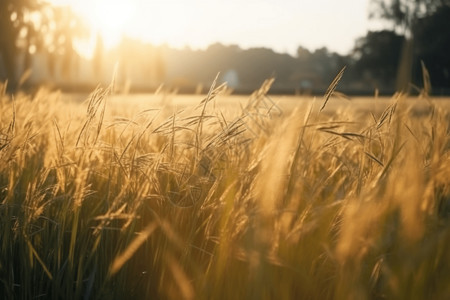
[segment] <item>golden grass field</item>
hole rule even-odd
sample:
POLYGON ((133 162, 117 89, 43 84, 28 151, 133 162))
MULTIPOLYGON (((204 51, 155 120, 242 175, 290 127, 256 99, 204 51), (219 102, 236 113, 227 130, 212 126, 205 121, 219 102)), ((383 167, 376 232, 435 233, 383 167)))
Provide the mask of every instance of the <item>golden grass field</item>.
POLYGON ((414 99, 398 93, 386 100, 366 99, 364 105, 330 96, 333 90, 314 101, 276 101, 266 94, 272 82, 268 81, 256 92, 242 101, 227 95, 223 87, 212 88, 208 96, 197 96, 183 105, 171 94, 154 95, 160 101, 119 101, 109 95, 109 88, 97 89, 83 103, 61 100, 61 94, 41 91, 33 95, 0 93, 0 298, 5 299, 450 299, 450 114, 446 100, 436 100, 424 93, 414 99))

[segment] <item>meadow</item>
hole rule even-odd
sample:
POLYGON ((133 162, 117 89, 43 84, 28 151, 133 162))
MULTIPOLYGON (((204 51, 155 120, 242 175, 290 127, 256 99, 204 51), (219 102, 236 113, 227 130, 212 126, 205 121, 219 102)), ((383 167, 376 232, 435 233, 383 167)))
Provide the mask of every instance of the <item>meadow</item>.
POLYGON ((450 299, 450 111, 424 89, 418 98, 397 93, 377 107, 376 97, 367 100, 367 109, 356 109, 351 102, 332 108, 339 98, 333 83, 326 95, 315 100, 291 102, 289 110, 267 94, 273 81, 268 80, 246 100, 232 106, 220 103, 231 99, 224 85, 212 86, 208 94, 179 107, 173 104, 177 96, 163 93, 156 96, 160 102, 115 100, 111 95, 113 86, 96 89, 84 102, 63 101, 60 93, 42 90, 32 94, 7 95, 3 84, 0 90, 0 298, 5 299, 450 299))

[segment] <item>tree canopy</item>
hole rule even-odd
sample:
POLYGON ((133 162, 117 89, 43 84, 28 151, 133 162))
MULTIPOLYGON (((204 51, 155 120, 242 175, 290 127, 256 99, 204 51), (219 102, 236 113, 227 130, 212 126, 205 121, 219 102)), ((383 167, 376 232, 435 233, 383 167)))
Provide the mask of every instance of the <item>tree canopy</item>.
POLYGON ((37 51, 44 50, 53 58, 55 54, 64 55, 67 61, 73 53, 73 37, 87 33, 78 18, 67 8, 56 8, 43 1, 35 0, 0 0, 0 65, 3 64, 3 68, 5 72, 4 76, 12 83, 16 80, 18 67, 20 64, 26 70, 30 65, 30 56, 37 51))
POLYGON ((381 18, 391 22, 397 30, 401 30, 402 33, 408 35, 413 34, 412 30, 418 20, 425 17, 428 17, 434 14, 443 7, 450 5, 450 0, 372 0, 372 8, 370 16, 376 18, 381 18))
MULTIPOLYGON (((386 32, 370 33, 359 42, 355 50, 361 54, 361 59, 358 63, 360 67, 368 67, 373 60, 378 62, 378 66, 371 66, 373 75, 383 66, 384 72, 392 73, 392 66, 397 66, 397 89, 407 90, 411 83, 420 85, 422 77, 422 61, 430 72, 433 86, 439 89, 448 89, 450 85, 450 66, 448 50, 450 46, 450 33, 448 23, 450 16, 450 0, 372 0, 372 6, 371 17, 387 20, 393 25, 391 33, 386 32), (397 34, 403 37, 403 46, 399 49, 397 34), (360 51, 361 49, 370 50, 378 49, 369 53, 360 51), (383 40, 374 41, 377 35, 379 39, 384 36, 383 40), (390 34, 391 40, 385 40, 390 34), (386 49, 392 50, 390 54, 386 49)), ((386 77, 392 78, 391 74, 386 77)))
POLYGON ((404 41, 404 37, 392 31, 386 30, 378 31, 368 32, 366 36, 358 39, 355 44, 354 53, 356 61, 354 67, 356 72, 358 72, 365 80, 369 81, 379 89, 386 88, 392 88, 392 82, 395 82, 400 59, 401 51, 404 41))

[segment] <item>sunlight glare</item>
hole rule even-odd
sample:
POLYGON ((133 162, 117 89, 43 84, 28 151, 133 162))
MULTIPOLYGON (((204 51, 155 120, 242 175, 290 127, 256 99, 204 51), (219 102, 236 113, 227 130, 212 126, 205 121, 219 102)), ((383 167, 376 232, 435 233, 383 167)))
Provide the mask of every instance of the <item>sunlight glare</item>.
POLYGON ((327 0, 285 0, 281 1, 269 0, 250 0, 246 1, 236 0, 51 0, 46 0, 57 5, 68 5, 81 17, 85 20, 94 37, 98 34, 102 37, 105 48, 110 49, 117 45, 124 36, 156 45, 166 44, 172 47, 182 48, 187 45, 194 48, 205 48, 216 42, 227 44, 237 44, 244 48, 267 46, 279 52, 287 52, 295 56, 299 45, 311 50, 326 46, 338 52, 344 52, 352 48, 355 38, 363 36, 368 27, 366 15, 369 0, 356 1, 346 0, 337 1, 327 0), (342 16, 349 16, 348 20, 344 22, 342 16))
POLYGON ((77 42, 77 47, 84 56, 90 57, 95 46, 96 35, 98 34, 102 37, 104 45, 108 50, 118 45, 124 36, 155 44, 162 44, 166 43, 175 46, 184 46, 189 43, 189 33, 195 32, 192 28, 195 11, 193 3, 177 0, 154 1, 134 0, 52 0, 52 3, 59 5, 69 5, 85 22, 90 29, 91 33, 91 37, 87 40, 77 42))
POLYGON ((92 31, 100 34, 104 41, 106 47, 111 47, 117 44, 126 32, 126 28, 128 24, 132 19, 135 7, 133 1, 123 1, 117 0, 113 1, 109 0, 98 0, 93 2, 89 9, 88 9, 83 12, 83 16, 89 25, 92 31))

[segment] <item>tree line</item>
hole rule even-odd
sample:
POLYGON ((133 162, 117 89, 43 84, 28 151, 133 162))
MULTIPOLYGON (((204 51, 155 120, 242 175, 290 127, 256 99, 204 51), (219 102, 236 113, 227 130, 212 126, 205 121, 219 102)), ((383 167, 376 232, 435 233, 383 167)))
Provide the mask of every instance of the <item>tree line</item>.
MULTIPOLYGON (((423 84, 424 66, 430 75, 434 94, 450 94, 450 28, 447 23, 450 18, 450 0, 372 0, 371 17, 390 21, 390 28, 369 32, 355 41, 354 49, 348 55, 341 55, 323 47, 312 51, 299 46, 295 55, 277 53, 267 48, 242 49, 237 45, 213 44, 205 50, 173 49, 167 46, 155 46, 125 38, 116 49, 105 50, 101 37, 97 37, 97 46, 90 66, 92 70, 91 82, 112 69, 107 65, 120 60, 118 81, 134 83, 136 89, 154 89, 163 83, 170 87, 183 89, 187 92, 198 90, 201 85, 208 86, 219 71, 222 79, 237 92, 251 92, 269 77, 276 77, 273 92, 322 93, 342 67, 347 66, 346 72, 340 84, 340 90, 349 93, 372 93, 375 89, 383 93, 398 91, 413 92, 419 90, 423 84)), ((44 53, 49 74, 60 73, 67 83, 74 82, 75 70, 83 59, 75 52, 73 45, 74 38, 89 34, 71 10, 49 6, 33 0, 11 1, 0 1, 0 80, 9 80, 12 87, 19 79, 18 69, 24 70, 32 65, 33 56, 37 53, 44 53)), ((77 76, 89 78, 82 74, 77 76)))

